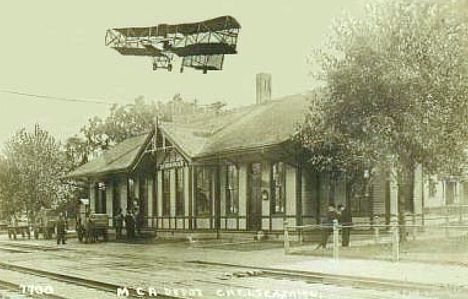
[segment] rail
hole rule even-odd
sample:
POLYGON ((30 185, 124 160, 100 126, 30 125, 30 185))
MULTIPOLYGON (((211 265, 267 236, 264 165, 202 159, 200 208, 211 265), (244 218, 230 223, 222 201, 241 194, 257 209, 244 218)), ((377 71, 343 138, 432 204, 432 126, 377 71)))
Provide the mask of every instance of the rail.
MULTIPOLYGON (((102 291, 113 294, 117 294, 117 290, 123 286, 108 282, 105 282, 82 277, 74 276, 65 274, 27 267, 9 263, 0 262, 0 269, 3 269, 45 278, 56 281, 87 288, 102 291)), ((131 287, 126 287, 128 294, 124 297, 131 298, 151 298, 152 296, 147 293, 141 294, 137 288, 131 287)), ((163 293, 160 289, 157 294, 157 298, 178 299, 184 299, 185 297, 168 295, 163 293)))

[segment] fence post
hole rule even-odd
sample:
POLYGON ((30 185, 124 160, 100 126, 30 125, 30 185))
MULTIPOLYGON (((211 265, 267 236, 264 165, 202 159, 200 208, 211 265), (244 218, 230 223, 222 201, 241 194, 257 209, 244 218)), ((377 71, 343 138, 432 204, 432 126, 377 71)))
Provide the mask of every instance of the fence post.
POLYGON ((374 240, 377 245, 379 242, 379 238, 380 228, 379 230, 380 221, 379 216, 376 215, 374 218, 374 240))
POLYGON ((449 227, 448 227, 450 222, 449 221, 449 217, 448 212, 445 216, 445 237, 448 238, 450 237, 449 231, 449 227))
POLYGON ((287 254, 289 253, 289 244, 288 227, 288 220, 284 220, 284 253, 287 254))
POLYGON ((339 229, 338 222, 335 218, 335 220, 333 220, 333 257, 335 261, 338 261, 339 257, 339 229))
MULTIPOLYGON (((461 201, 460 203, 459 210, 459 224, 462 224, 463 222, 463 206, 461 205, 461 201)), ((460 198, 459 200, 460 201, 460 198)))
POLYGON ((416 223, 416 216, 414 212, 412 215, 412 224, 413 226, 411 232, 412 230, 412 237, 413 241, 416 240, 416 228, 417 230, 416 223))
POLYGON ((393 226, 393 241, 392 239, 393 260, 394 262, 398 262, 400 259, 400 240, 398 222, 395 218, 392 224, 393 226))

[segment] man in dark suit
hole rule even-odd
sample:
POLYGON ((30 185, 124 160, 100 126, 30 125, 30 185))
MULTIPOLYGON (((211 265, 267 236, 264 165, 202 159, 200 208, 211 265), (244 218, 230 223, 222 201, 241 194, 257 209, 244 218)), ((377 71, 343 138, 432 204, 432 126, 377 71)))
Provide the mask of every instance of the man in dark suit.
POLYGON ((65 240, 66 228, 66 221, 63 216, 61 212, 57 221, 56 227, 57 231, 56 236, 57 240, 57 244, 63 243, 61 244, 66 244, 65 240))
POLYGON ((321 226, 322 230, 322 239, 318 246, 317 245, 316 249, 322 248, 326 248, 326 246, 328 242, 329 236, 333 233, 333 229, 334 223, 338 218, 338 213, 333 203, 329 203, 328 207, 325 221, 323 222, 321 226))
POLYGON ((127 212, 125 216, 125 226, 127 235, 127 239, 132 239, 134 238, 134 234, 135 228, 134 218, 132 214, 131 209, 127 209, 127 212))
POLYGON ((349 246, 350 236, 351 227, 353 223, 352 222, 352 215, 351 210, 349 206, 340 205, 338 206, 339 214, 339 220, 341 225, 343 226, 342 231, 342 245, 343 247, 347 247, 349 246))

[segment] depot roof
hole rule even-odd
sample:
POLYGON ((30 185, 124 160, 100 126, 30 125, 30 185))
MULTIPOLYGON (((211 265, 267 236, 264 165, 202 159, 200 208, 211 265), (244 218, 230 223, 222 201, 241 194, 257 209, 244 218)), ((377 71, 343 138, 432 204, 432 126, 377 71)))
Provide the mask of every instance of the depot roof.
MULTIPOLYGON (((310 94, 300 94, 269 101, 261 104, 244 107, 236 110, 210 117, 204 117, 190 121, 190 123, 179 123, 171 122, 161 123, 158 128, 185 156, 194 160, 224 153, 236 152, 255 149, 264 146, 276 145, 290 140, 297 129, 297 125, 304 121, 305 115, 310 103, 310 94)), ((118 172, 128 171, 138 162, 140 156, 152 138, 153 132, 128 139, 112 148, 101 156, 80 167, 71 173, 68 177, 89 177, 118 172)))

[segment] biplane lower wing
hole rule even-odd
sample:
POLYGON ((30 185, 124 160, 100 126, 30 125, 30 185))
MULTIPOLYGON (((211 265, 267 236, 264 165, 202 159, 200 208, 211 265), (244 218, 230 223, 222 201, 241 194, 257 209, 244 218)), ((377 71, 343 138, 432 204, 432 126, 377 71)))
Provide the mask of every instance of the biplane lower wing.
POLYGON ((183 57, 182 67, 190 67, 198 70, 202 70, 205 74, 208 70, 212 71, 217 70, 222 70, 223 65, 224 61, 224 54, 217 55, 195 55, 187 56, 183 57))
POLYGON ((171 51, 181 57, 200 55, 209 55, 230 54, 237 54, 236 48, 226 43, 197 43, 182 47, 172 48, 171 51))
POLYGON ((130 56, 153 56, 151 57, 167 56, 162 51, 152 46, 146 46, 142 47, 111 47, 120 53, 121 55, 130 56))

